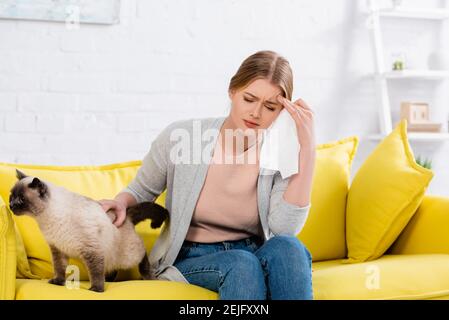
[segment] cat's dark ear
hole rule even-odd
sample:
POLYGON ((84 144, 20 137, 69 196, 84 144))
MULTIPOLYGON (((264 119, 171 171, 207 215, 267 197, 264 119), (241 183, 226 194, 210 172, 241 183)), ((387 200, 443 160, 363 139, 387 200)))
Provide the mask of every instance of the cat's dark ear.
POLYGON ((34 178, 33 178, 32 182, 27 186, 30 188, 31 188, 35 189, 41 186, 42 184, 43 183, 39 180, 40 179, 36 177, 34 178))
POLYGON ((33 189, 37 189, 39 193, 40 197, 44 197, 46 194, 48 189, 47 188, 46 184, 36 177, 34 177, 32 181, 28 186, 29 188, 33 189))
POLYGON ((27 175, 21 171, 17 169, 16 170, 16 176, 18 180, 20 180, 27 177, 27 175))

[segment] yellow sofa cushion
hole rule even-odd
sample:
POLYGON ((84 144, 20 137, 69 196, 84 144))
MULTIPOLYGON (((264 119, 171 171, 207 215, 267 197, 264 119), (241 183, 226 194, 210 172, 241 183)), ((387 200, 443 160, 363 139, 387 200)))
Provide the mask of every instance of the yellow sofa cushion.
MULTIPOLYGON (((344 264, 339 260, 322 261, 313 263, 313 282, 314 300, 333 299, 447 299, 449 295, 449 255, 441 254, 426 254, 424 255, 385 255, 377 260, 355 264, 344 264)), ((105 293, 97 293, 87 290, 90 285, 87 281, 80 282, 80 290, 47 284, 45 280, 16 279, 16 299, 20 300, 25 299, 86 299, 90 300, 101 299, 196 299, 206 300, 219 298, 217 293, 197 286, 175 282, 163 281, 142 281, 138 280, 121 282, 105 283, 105 293)))
POLYGON ((376 259, 384 253, 396 239, 416 211, 424 196, 425 191, 433 176, 432 171, 417 164, 407 139, 407 124, 404 118, 395 128, 373 151, 358 170, 350 186, 346 212, 346 237, 348 248, 348 263, 358 262, 376 259))
POLYGON ((316 163, 312 186, 311 202, 312 204, 307 221, 305 225, 297 237, 304 243, 311 253, 313 261, 329 260, 346 257, 345 224, 346 200, 350 182, 350 168, 358 146, 358 137, 352 136, 333 142, 317 145, 316 152, 316 163))
POLYGON ((46 280, 17 279, 16 284, 16 300, 99 300, 103 299, 108 300, 189 300, 214 300, 218 299, 218 293, 193 285, 170 281, 161 281, 155 280, 149 281, 139 280, 135 280, 120 282, 105 282, 105 292, 100 293, 89 291, 90 283, 86 281, 81 282, 79 288, 70 288, 48 284, 46 280))
POLYGON ((16 255, 16 245, 14 231, 14 223, 12 217, 9 213, 6 205, 0 196, 0 300, 14 299, 14 294, 16 263, 15 259, 16 255))
MULTIPOLYGON (((47 166, 0 163, 0 195, 6 202, 9 198, 9 193, 11 188, 17 180, 15 171, 16 167, 29 175, 33 175, 65 187, 70 190, 92 198, 96 200, 103 199, 112 199, 125 186, 132 180, 141 164, 141 160, 100 166, 47 166)), ((50 250, 36 222, 33 218, 25 216, 13 216, 19 232, 17 236, 17 253, 18 277, 33 278, 50 278, 53 274, 53 270, 50 250)), ((159 234, 160 229, 150 229, 148 220, 140 223, 136 226, 136 230, 144 240, 146 248, 150 250, 159 234)), ((137 267, 133 269, 119 274, 117 279, 138 279, 139 275, 137 267)), ((70 259, 69 263, 79 267, 81 280, 88 280, 87 271, 82 263, 76 259, 70 259)), ((155 201, 161 205, 165 205, 165 192, 155 201)))
POLYGON ((398 238, 388 250, 387 253, 396 254, 411 254, 434 253, 444 253, 449 254, 449 197, 438 195, 431 195, 427 194, 424 198, 417 211, 398 238))
POLYGON ((320 300, 325 299, 340 299, 344 300, 355 299, 443 299, 449 297, 449 254, 417 254, 415 255, 385 255, 374 261, 370 261, 354 264, 346 264, 339 260, 325 261, 313 263, 313 283, 314 299, 320 300))

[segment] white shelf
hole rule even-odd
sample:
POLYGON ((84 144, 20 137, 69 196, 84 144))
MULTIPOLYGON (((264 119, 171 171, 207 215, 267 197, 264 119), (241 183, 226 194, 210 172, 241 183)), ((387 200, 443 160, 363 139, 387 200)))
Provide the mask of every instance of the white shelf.
POLYGON ((375 75, 383 79, 411 79, 434 80, 441 80, 449 78, 449 71, 443 70, 422 70, 410 70, 390 71, 375 75))
MULTIPOLYGON (((369 140, 380 140, 386 137, 393 129, 393 125, 391 113, 390 91, 389 84, 390 81, 408 80, 425 81, 429 80, 434 81, 446 80, 449 79, 449 70, 409 69, 394 71, 387 67, 384 58, 383 30, 381 26, 385 18, 397 18, 397 23, 405 22, 403 18, 410 19, 424 19, 436 21, 447 21, 444 19, 449 19, 449 8, 446 4, 442 5, 438 8, 427 8, 423 7, 419 8, 402 7, 389 8, 379 7, 379 0, 367 0, 369 15, 368 23, 372 34, 375 71, 373 75, 376 87, 379 91, 379 121, 380 133, 369 135, 363 137, 369 140)), ((449 141, 449 132, 408 132, 408 137, 409 141, 423 141, 428 142, 449 141)), ((440 28, 446 24, 440 23, 440 28)), ((421 1, 423 6, 425 1, 421 1)))
MULTIPOLYGON (((409 141, 442 141, 449 140, 449 133, 443 132, 407 132, 407 137, 409 141)), ((379 134, 373 134, 366 137, 368 140, 372 140, 376 141, 379 140, 383 140, 387 135, 379 134)))
POLYGON ((416 8, 407 8, 385 8, 374 11, 378 13, 382 17, 404 18, 419 19, 437 20, 441 20, 449 18, 449 10, 443 9, 438 9, 416 8))

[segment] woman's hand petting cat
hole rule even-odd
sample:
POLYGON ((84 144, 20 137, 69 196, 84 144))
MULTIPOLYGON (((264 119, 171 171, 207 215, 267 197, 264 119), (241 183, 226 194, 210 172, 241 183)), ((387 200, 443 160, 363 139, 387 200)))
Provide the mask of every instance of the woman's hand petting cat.
POLYGON ((115 220, 113 222, 115 226, 119 227, 122 225, 126 218, 126 209, 127 209, 124 204, 116 200, 106 199, 102 199, 97 201, 102 207, 105 212, 105 213, 110 210, 113 210, 116 216, 115 220))

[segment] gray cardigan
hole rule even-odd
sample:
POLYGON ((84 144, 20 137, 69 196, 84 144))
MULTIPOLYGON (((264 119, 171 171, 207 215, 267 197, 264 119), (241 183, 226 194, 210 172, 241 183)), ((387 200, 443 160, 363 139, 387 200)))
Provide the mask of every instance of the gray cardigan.
MULTIPOLYGON (((215 146, 219 131, 226 117, 213 118, 192 119, 173 122, 164 129, 152 143, 149 152, 145 155, 134 179, 120 192, 128 192, 136 198, 137 202, 152 201, 167 188, 166 207, 170 213, 170 218, 166 221, 156 242, 149 256, 149 261, 153 274, 157 279, 184 282, 189 283, 182 274, 173 264, 179 252, 188 230, 198 198, 204 183, 210 161, 213 155, 213 150, 210 145, 215 146), (199 161, 187 164, 172 161, 170 154, 176 147, 178 141, 172 141, 171 134, 174 129, 182 129, 189 133, 190 145, 190 155, 198 151, 199 144, 206 160, 199 161), (212 140, 202 141, 203 134, 207 129, 212 129, 213 135, 212 140), (193 125, 200 123, 200 133, 193 125)), ((283 194, 287 187, 289 178, 282 179, 279 171, 268 171, 262 168, 258 177, 257 189, 258 209, 265 240, 277 235, 295 235, 299 233, 306 221, 311 205, 300 207, 287 202, 283 199, 283 194)))

